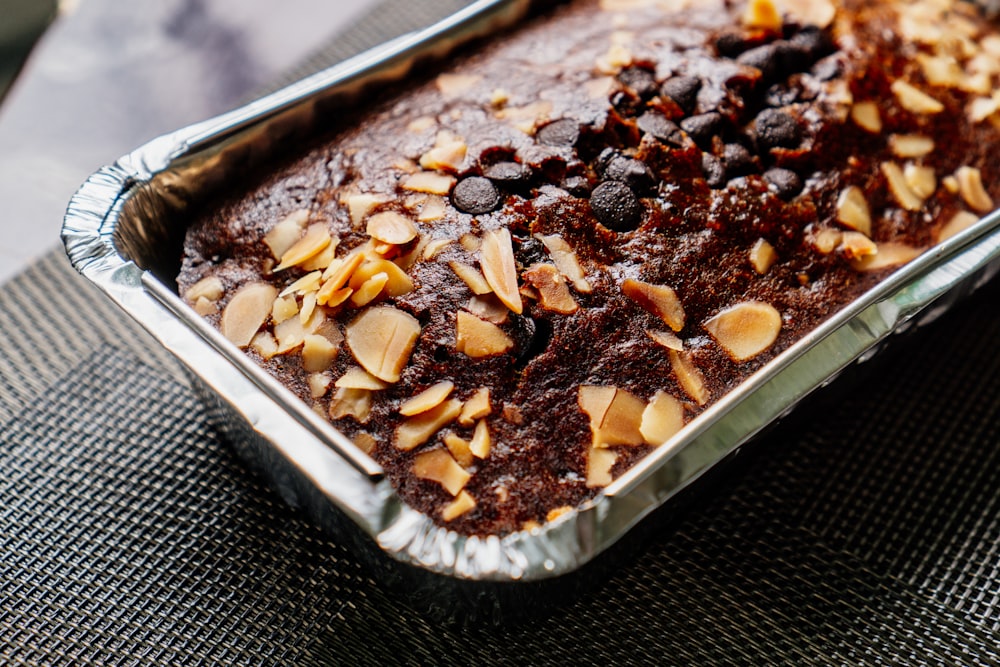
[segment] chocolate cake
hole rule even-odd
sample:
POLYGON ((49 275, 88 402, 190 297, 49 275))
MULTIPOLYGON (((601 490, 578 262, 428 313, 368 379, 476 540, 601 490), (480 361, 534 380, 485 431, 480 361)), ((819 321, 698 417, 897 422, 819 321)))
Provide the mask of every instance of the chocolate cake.
POLYGON ((177 287, 194 309, 381 463, 402 499, 443 525, 465 534, 504 534, 540 525, 588 499, 791 344, 896 269, 992 210, 998 190, 1000 36, 972 4, 945 0, 910 2, 753 0, 748 3, 671 0, 580 0, 548 8, 532 19, 342 116, 325 137, 208 207, 189 229, 177 287))

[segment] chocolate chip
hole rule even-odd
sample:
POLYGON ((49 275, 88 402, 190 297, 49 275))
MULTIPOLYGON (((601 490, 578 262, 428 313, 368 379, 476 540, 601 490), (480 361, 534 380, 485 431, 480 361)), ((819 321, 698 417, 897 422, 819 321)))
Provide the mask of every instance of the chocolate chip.
POLYGON ((591 187, 587 178, 583 176, 569 176, 564 179, 560 185, 561 188, 575 197, 584 198, 588 197, 591 191, 591 187))
POLYGON ((643 209, 641 202, 634 192, 623 183, 616 181, 607 181, 598 185, 593 191, 590 197, 590 204, 595 216, 602 225, 611 230, 619 232, 631 231, 637 228, 642 221, 643 209))
POLYGON ((572 119, 562 119, 551 122, 539 129, 536 135, 537 141, 544 145, 559 147, 571 147, 575 145, 579 139, 580 133, 579 123, 572 119))
POLYGON ((758 69, 761 73, 764 80, 769 82, 775 80, 781 72, 781 54, 778 47, 774 44, 767 44, 750 49, 741 54, 736 58, 736 62, 742 65, 758 69))
POLYGON ((669 98, 677 104, 685 113, 689 115, 694 112, 697 105, 697 96, 702 84, 701 80, 692 76, 675 76, 664 82, 660 89, 661 95, 669 98))
POLYGON ((638 118, 637 123, 638 128, 645 133, 664 143, 679 147, 683 145, 683 137, 679 126, 660 113, 655 111, 648 111, 638 118))
POLYGON ((796 120, 789 113, 776 109, 765 109, 756 117, 756 140, 760 151, 766 151, 776 147, 793 148, 799 145, 802 139, 802 132, 796 120))
POLYGON ((624 183, 635 192, 644 193, 653 187, 655 178, 646 164, 639 160, 616 155, 604 164, 601 174, 605 179, 624 183))
POLYGON ((791 44, 801 51, 810 63, 800 71, 804 71, 810 65, 834 51, 836 47, 830 35, 816 26, 805 26, 789 40, 791 44))
POLYGON ((632 117, 636 115, 644 104, 640 98, 628 91, 617 91, 611 95, 610 102, 612 107, 624 117, 632 117))
POLYGON ((712 137, 720 133, 723 126, 723 118, 719 112, 708 112, 683 119, 680 124, 681 128, 702 148, 706 148, 711 142, 712 137))
POLYGON ((764 179, 768 182, 770 189, 776 193, 779 197, 787 201, 791 199, 801 192, 803 185, 799 175, 790 170, 779 168, 774 168, 767 171, 763 174, 764 179))
POLYGON ((530 179, 531 173, 529 169, 523 164, 511 161, 501 161, 491 164, 483 169, 483 175, 495 183, 508 188, 523 186, 530 179))
POLYGON ((748 48, 746 40, 740 33, 734 32, 724 32, 716 38, 715 43, 716 51, 720 56, 730 58, 735 58, 748 48))
POLYGON ((721 160, 725 171, 729 178, 746 175, 754 170, 754 160, 752 155, 746 147, 737 143, 725 144, 721 160))
POLYGON ((727 181, 726 175, 726 171, 721 160, 713 155, 705 152, 702 157, 702 170, 708 184, 711 188, 719 188, 725 185, 727 181))
POLYGON ((656 83, 654 74, 646 68, 632 66, 624 69, 618 74, 617 78, 621 83, 629 88, 640 98, 647 100, 656 94, 656 83))
POLYGON ((489 179, 477 176, 471 176, 463 179, 456 184, 451 195, 451 201, 458 210, 475 215, 489 212, 497 208, 501 202, 500 193, 489 179))

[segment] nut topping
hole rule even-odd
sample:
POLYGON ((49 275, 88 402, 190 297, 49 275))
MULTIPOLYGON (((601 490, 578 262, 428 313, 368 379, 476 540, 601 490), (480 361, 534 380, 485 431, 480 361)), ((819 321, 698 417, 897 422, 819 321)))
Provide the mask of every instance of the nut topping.
POLYGON ((475 421, 487 416, 492 412, 490 401, 490 390, 486 387, 482 387, 475 392, 472 397, 465 401, 460 415, 458 419, 459 424, 466 426, 471 426, 475 421))
POLYGON ((335 382, 335 386, 339 388, 364 389, 375 391, 382 390, 388 387, 388 383, 375 377, 363 369, 358 367, 353 367, 347 371, 344 375, 335 382))
POLYGON ((481 260, 483 274, 487 282, 501 301, 512 311, 518 315, 524 310, 518 288, 516 264, 513 252, 510 234, 506 228, 488 232, 482 237, 481 260))
POLYGON ((403 402, 400 406, 399 411, 402 415, 411 416, 425 412, 441 404, 450 394, 454 388, 454 383, 449 380, 445 380, 435 384, 418 394, 403 402))
POLYGON ((907 263, 921 254, 924 250, 901 243, 891 242, 877 244, 877 252, 852 262, 852 267, 856 270, 863 272, 878 270, 907 263))
POLYGON ((648 445, 657 446, 665 442, 682 428, 684 424, 683 406, 680 401, 663 391, 657 391, 643 412, 639 431, 648 445))
POLYGON ((887 181, 889 188, 897 202, 900 206, 907 210, 914 211, 919 210, 923 204, 923 200, 912 191, 907 183, 902 170, 899 165, 893 162, 882 162, 879 167, 887 181))
POLYGON ((647 330, 646 333, 656 343, 668 349, 680 351, 683 350, 683 342, 674 333, 666 331, 647 330))
POLYGON ((410 292, 415 288, 412 279, 394 262, 383 259, 368 259, 355 270, 350 277, 348 285, 353 289, 360 290, 363 285, 379 274, 385 274, 384 292, 391 297, 398 297, 410 292))
POLYGON ((311 373, 320 373, 327 370, 337 355, 338 349, 325 337, 314 334, 309 334, 304 337, 302 355, 303 369, 311 373))
POLYGON ((897 80, 891 85, 891 89, 900 105, 906 110, 916 114, 937 114, 944 110, 944 106, 941 102, 908 83, 902 80, 897 80))
POLYGON ((250 344, 250 348, 257 352, 263 359, 269 359, 277 354, 277 343, 273 335, 266 331, 261 331, 253 337, 250 344))
POLYGON ((684 352, 671 349, 668 352, 672 368, 679 383, 686 393, 700 405, 705 405, 710 397, 710 393, 705 385, 704 378, 696 366, 692 363, 688 354, 684 352))
POLYGON ((622 291, 645 310, 660 317, 673 331, 679 331, 683 328, 685 317, 683 308, 674 290, 668 286, 651 284, 627 278, 622 284, 622 291))
POLYGON ((350 298, 353 305, 357 307, 363 307, 375 299, 382 291, 388 282, 389 278, 387 273, 380 271, 364 282, 352 293, 350 298))
POLYGON ((984 188, 980 170, 972 167, 964 166, 956 170, 955 174, 959 187, 959 191, 963 199, 969 207, 978 212, 985 213, 993 210, 993 200, 984 188))
POLYGON ((756 241, 750 251, 750 262, 756 272, 761 275, 766 274, 777 260, 777 253, 771 244, 765 239, 761 238, 756 241))
POLYGON ((757 28, 774 32, 780 31, 783 24, 781 13, 775 5, 773 0, 751 0, 748 3, 742 19, 743 25, 748 28, 757 28))
POLYGON ((189 303, 194 303, 203 298, 213 302, 217 301, 224 295, 224 287, 221 279, 216 276, 212 275, 200 280, 190 287, 185 293, 185 298, 189 303))
POLYGON ((292 212, 283 219, 265 235, 264 242, 270 249, 274 258, 280 261, 282 256, 300 239, 308 221, 310 215, 308 210, 303 209, 292 212))
POLYGON ((488 456, 491 445, 491 440, 486 420, 480 420, 476 425, 473 437, 470 443, 470 450, 474 456, 480 459, 484 459, 488 456))
POLYGON ((277 272, 298 265, 314 257, 324 250, 331 244, 332 240, 328 230, 324 224, 317 223, 309 226, 304 236, 293 244, 286 252, 282 254, 280 263, 272 271, 277 272))
POLYGON ((570 314, 577 311, 579 307, 570 293, 565 280, 554 265, 541 263, 533 265, 522 274, 526 282, 535 287, 538 291, 542 307, 548 310, 562 314, 570 314))
POLYGON ((452 98, 457 96, 471 88, 483 78, 477 75, 442 73, 435 80, 436 85, 440 92, 447 98, 452 98))
POLYGON ((399 449, 405 451, 411 450, 427 441, 446 425, 455 420, 461 411, 462 403, 454 399, 449 399, 431 409, 409 418, 397 427, 395 436, 395 446, 399 449))
POLYGON ((378 205, 386 202, 387 198, 383 195, 367 194, 353 194, 344 198, 352 223, 355 228, 360 228, 365 219, 372 210, 378 205))
POLYGON ((867 101, 855 103, 851 109, 851 117, 855 124, 869 132, 875 134, 881 133, 883 126, 878 106, 874 102, 867 101))
POLYGON ((496 325, 482 320, 464 311, 458 311, 456 322, 456 349, 470 357, 479 358, 498 355, 506 352, 514 346, 514 341, 496 325))
POLYGON ((897 157, 906 158, 914 158, 926 156, 934 150, 935 145, 933 139, 922 135, 912 134, 899 135, 899 134, 890 135, 889 142, 890 149, 897 157))
POLYGON ((461 167, 466 155, 467 145, 462 139, 448 132, 443 131, 438 133, 436 145, 422 156, 419 161, 421 167, 428 170, 451 171, 458 171, 461 167))
POLYGON ((543 235, 539 234, 534 237, 541 241, 550 254, 555 265, 564 276, 573 283, 574 289, 582 293, 590 293, 593 289, 587 280, 575 253, 569 244, 560 235, 543 235))
POLYGON ((861 189, 856 186, 849 186, 842 191, 838 199, 836 207, 838 222, 847 227, 861 232, 870 237, 872 230, 872 220, 868 203, 861 189))
POLYGON ((774 307, 767 303, 756 301, 747 301, 725 309, 705 322, 705 328, 726 352, 736 361, 743 361, 753 358, 770 347, 775 342, 782 326, 781 315, 774 307))
POLYGON ((469 288, 476 295, 490 294, 493 290, 479 271, 470 265, 456 261, 447 262, 454 272, 469 288))
POLYGON ((602 487, 609 485, 614 480, 611 471, 618 458, 617 452, 604 448, 591 447, 588 453, 587 466, 586 486, 589 488, 602 487))
POLYGON ((859 259, 863 257, 876 254, 878 250, 877 245, 861 232, 849 231, 843 233, 840 248, 849 259, 859 259))
POLYGON ((935 172, 932 166, 919 166, 909 162, 904 169, 904 178, 906 183, 915 195, 923 199, 925 199, 933 195, 937 188, 937 182, 935 172))
POLYGON ((382 380, 393 383, 398 381, 402 370, 408 361, 421 329, 419 322, 412 315, 392 307, 382 306, 368 309, 346 326, 346 334, 347 344, 355 358, 362 367, 374 376, 382 380))
POLYGON ((442 520, 449 522, 470 511, 476 507, 476 500, 467 492, 462 489, 453 501, 444 507, 441 512, 442 520))
POLYGON ((403 181, 401 186, 404 190, 439 195, 448 195, 456 181, 455 177, 430 171, 424 171, 415 173, 409 176, 403 181))
POLYGON ((510 311, 492 294, 472 296, 467 306, 467 310, 481 319, 499 325, 507 323, 510 311))
POLYGON ((345 418, 349 416, 354 418, 360 423, 366 423, 370 415, 371 409, 371 392, 363 389, 338 388, 330 402, 329 411, 330 417, 335 420, 345 418))
POLYGON ((433 449, 419 454, 414 458, 413 471, 416 477, 440 483, 444 489, 454 496, 462 490, 472 476, 459 465, 446 449, 433 449))
POLYGON ((472 466, 475 462, 473 453, 471 451, 469 442, 449 431, 444 435, 442 439, 447 448, 458 464, 466 468, 472 466))
POLYGON ((321 398, 326 395, 332 382, 332 378, 327 373, 319 372, 308 375, 308 383, 310 390, 310 394, 312 398, 317 399, 321 398))
POLYGON ((938 233, 936 242, 940 243, 957 234, 979 221, 979 216, 967 211, 960 211, 951 218, 938 233))
POLYGON ((240 348, 246 347, 269 316, 278 291, 270 284, 257 282, 245 285, 237 290, 224 309, 220 321, 221 334, 240 348))
POLYGON ((578 405, 589 416, 592 435, 592 446, 597 447, 605 447, 615 445, 636 445, 645 442, 639 430, 645 405, 643 401, 627 391, 615 387, 582 385, 578 391, 578 405))
POLYGON ((396 211, 385 211, 375 214, 368 218, 366 231, 371 237, 389 244, 400 245, 406 244, 417 236, 417 230, 413 223, 406 217, 396 211))

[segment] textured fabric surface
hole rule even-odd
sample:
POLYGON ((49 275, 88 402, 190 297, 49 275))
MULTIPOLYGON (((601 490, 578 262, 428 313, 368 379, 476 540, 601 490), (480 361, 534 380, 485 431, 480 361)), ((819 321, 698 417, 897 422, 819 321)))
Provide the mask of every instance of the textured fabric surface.
MULTIPOLYGON (((634 559, 624 560, 607 583, 524 627, 459 629, 432 625, 378 584, 347 548, 314 527, 245 469, 211 427, 174 363, 55 253, 0 290, 0 663, 33 665, 514 664, 871 664, 1000 665, 1000 341, 1000 281, 996 281, 934 324, 906 337, 811 401, 752 447, 634 559)), ((421 13, 398 11, 370 19, 307 66, 337 60, 373 41, 414 28, 421 13)))

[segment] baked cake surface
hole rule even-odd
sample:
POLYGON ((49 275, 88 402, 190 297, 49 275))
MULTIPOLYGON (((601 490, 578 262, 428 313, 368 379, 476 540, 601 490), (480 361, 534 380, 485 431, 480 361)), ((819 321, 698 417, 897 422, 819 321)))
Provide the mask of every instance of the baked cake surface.
POLYGON ((502 534, 538 525, 591 497, 705 408, 884 276, 992 210, 997 186, 1000 37, 969 2, 910 2, 582 0, 561 5, 348 114, 325 138, 209 208, 189 229, 178 286, 183 297, 230 339, 379 461, 404 501, 460 533, 502 534))

